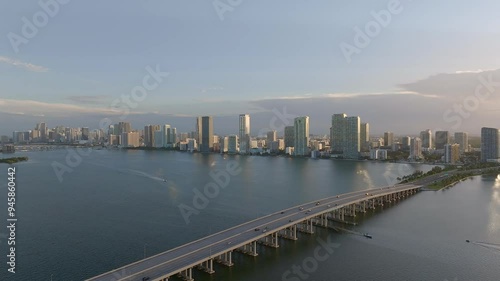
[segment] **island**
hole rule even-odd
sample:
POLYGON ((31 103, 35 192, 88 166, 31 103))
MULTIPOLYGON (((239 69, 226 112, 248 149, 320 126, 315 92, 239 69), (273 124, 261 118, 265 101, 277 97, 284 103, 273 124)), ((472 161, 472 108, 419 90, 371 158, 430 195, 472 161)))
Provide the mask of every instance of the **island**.
POLYGON ((27 161, 28 159, 28 157, 13 157, 9 158, 4 158, 0 159, 0 163, 3 163, 12 164, 23 161, 27 161))

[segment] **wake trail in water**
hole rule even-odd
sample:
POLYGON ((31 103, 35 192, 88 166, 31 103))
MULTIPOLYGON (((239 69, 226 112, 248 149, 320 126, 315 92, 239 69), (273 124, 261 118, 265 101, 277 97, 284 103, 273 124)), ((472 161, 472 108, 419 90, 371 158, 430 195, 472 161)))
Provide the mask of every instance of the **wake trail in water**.
POLYGON ((94 163, 89 163, 96 166, 105 167, 109 169, 114 170, 120 173, 134 175, 142 177, 149 178, 153 180, 160 181, 165 181, 165 179, 160 177, 155 176, 139 170, 128 169, 124 169, 108 166, 102 164, 94 163))
POLYGON ((470 243, 476 245, 486 248, 495 252, 499 254, 500 254, 500 244, 491 243, 476 241, 470 241, 470 243))

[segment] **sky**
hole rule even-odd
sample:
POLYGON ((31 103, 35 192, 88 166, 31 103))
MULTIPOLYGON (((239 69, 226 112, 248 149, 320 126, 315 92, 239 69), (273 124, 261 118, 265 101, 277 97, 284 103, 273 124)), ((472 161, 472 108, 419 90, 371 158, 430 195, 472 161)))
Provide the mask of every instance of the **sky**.
POLYGON ((332 113, 342 113, 361 117, 361 121, 370 123, 372 134, 391 130, 397 134, 417 134, 423 129, 458 131, 479 134, 481 126, 500 127, 497 121, 500 114, 500 28, 500 1, 435 1, 388 0, 344 1, 322 0, 313 1, 295 0, 264 1, 260 0, 170 1, 156 0, 134 1, 60 0, 14 1, 0 0, 0 135, 11 135, 14 130, 30 130, 39 122, 47 122, 49 127, 63 126, 99 128, 104 119, 112 123, 128 120, 136 130, 147 124, 170 124, 182 132, 194 131, 196 115, 214 115, 214 133, 237 134, 239 113, 250 113, 253 135, 265 129, 277 129, 279 136, 284 125, 292 125, 294 118, 283 118, 283 111, 288 116, 310 116, 312 134, 328 134, 332 113))

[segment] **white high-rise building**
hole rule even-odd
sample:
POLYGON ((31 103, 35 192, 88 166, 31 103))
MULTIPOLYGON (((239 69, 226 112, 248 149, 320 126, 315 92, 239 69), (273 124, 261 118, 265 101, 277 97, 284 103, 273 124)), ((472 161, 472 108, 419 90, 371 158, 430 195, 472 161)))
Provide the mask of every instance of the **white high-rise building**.
POLYGON ((295 144, 294 145, 294 155, 299 156, 305 156, 310 154, 308 149, 309 143, 309 119, 308 115, 303 117, 298 117, 294 119, 294 134, 295 132, 294 140, 295 144))
POLYGON ((455 142, 456 143, 460 145, 460 153, 462 154, 466 152, 468 152, 469 145, 468 140, 468 133, 464 132, 455 132, 454 136, 455 142))
POLYGON ((239 115, 239 135, 238 133, 240 151, 243 153, 248 153, 250 150, 250 115, 248 114, 243 114, 239 115))

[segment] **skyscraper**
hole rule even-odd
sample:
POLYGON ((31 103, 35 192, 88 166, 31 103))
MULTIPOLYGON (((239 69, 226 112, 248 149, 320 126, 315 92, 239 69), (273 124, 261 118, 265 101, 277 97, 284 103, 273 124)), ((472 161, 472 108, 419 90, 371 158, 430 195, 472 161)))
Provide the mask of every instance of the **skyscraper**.
POLYGON ((498 161, 500 154, 500 131, 495 128, 490 128, 482 127, 481 130, 481 161, 486 162, 490 160, 498 161))
POLYGON ((384 132, 384 145, 387 147, 392 147, 392 146, 394 142, 394 136, 393 132, 384 132))
POLYGON ((345 124, 345 118, 348 116, 344 113, 340 114, 334 114, 332 117, 332 125, 330 129, 330 139, 331 151, 337 153, 342 153, 344 148, 345 124))
POLYGON ((309 154, 308 148, 309 142, 309 119, 308 115, 303 117, 298 117, 294 119, 294 155, 299 156, 305 156, 309 154))
POLYGON ((420 137, 422 141, 422 147, 424 148, 431 149, 432 147, 432 134, 431 130, 427 129, 428 130, 422 131, 420 133, 420 137))
POLYGON ((460 145, 459 150, 460 148, 460 153, 462 154, 469 151, 468 150, 469 145, 468 142, 468 133, 464 132, 455 132, 454 136, 455 142, 456 143, 460 145))
POLYGON ((345 135, 343 144, 344 150, 343 154, 345 158, 354 159, 359 158, 360 146, 360 116, 353 116, 345 118, 345 135))
POLYGON ((445 163, 447 163, 454 164, 458 162, 460 158, 460 145, 456 143, 454 144, 446 144, 444 147, 444 155, 445 163))
POLYGON ((293 147, 295 144, 295 131, 294 126, 286 126, 284 129, 284 136, 285 148, 288 147, 293 147))
POLYGON ((448 131, 436 131, 435 139, 435 143, 436 149, 444 149, 444 147, 446 144, 450 144, 450 136, 448 131))
POLYGON ((369 123, 361 123, 360 126, 360 146, 361 150, 368 150, 368 144, 370 140, 369 127, 369 123))
POLYGON ((208 153, 212 151, 213 147, 213 120, 212 116, 205 116, 201 117, 201 136, 202 136, 201 140, 200 151, 203 153, 208 153))
MULTIPOLYGON (((360 142, 361 135, 361 128, 360 117, 358 116, 347 117, 343 112, 342 114, 334 114, 332 117, 332 125, 330 130, 331 150, 334 153, 343 154, 344 158, 357 159, 359 156, 361 141, 360 142)), ((365 134, 367 133, 365 130, 365 134)))
POLYGON ((248 114, 240 114, 239 117, 239 135, 238 133, 239 140, 240 146, 239 144, 239 149, 241 152, 245 153, 249 152, 250 148, 250 115, 248 114))
POLYGON ((410 153, 409 158, 413 160, 417 160, 422 158, 422 141, 420 138, 416 137, 415 138, 411 138, 410 143, 410 153))
POLYGON ((198 147, 202 146, 201 145, 202 139, 202 117, 197 117, 196 120, 196 134, 195 138, 197 142, 198 147))
POLYGON ((160 125, 148 125, 144 127, 144 143, 146 147, 154 147, 155 143, 158 143, 156 142, 155 141, 155 132, 161 130, 160 125))
POLYGON ((271 141, 272 142, 273 142, 277 140, 277 133, 274 129, 273 131, 269 131, 267 134, 267 147, 270 148, 271 141))

